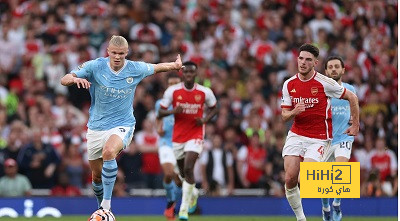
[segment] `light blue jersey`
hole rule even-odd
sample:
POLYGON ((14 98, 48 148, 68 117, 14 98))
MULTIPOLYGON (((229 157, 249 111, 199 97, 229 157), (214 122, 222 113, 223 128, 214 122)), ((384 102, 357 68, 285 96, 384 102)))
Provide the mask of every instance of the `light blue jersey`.
MULTIPOLYGON (((163 124, 164 136, 160 137, 159 142, 159 147, 166 146, 173 148, 172 147, 172 139, 174 123, 174 115, 172 114, 164 117, 163 118, 163 124)), ((161 106, 160 105, 161 99, 157 101, 155 105, 155 111, 157 114, 161 106)), ((168 110, 172 110, 172 105, 170 105, 168 109, 168 110)))
MULTIPOLYGON (((348 101, 342 99, 332 98, 331 102, 332 114, 333 139, 332 144, 336 144, 347 141, 354 141, 354 136, 350 136, 344 133, 350 126, 349 124, 350 116, 350 105, 348 101)), ((346 83, 342 83, 343 86, 347 89, 355 93, 355 88, 351 85, 346 83)))
POLYGON ((109 58, 102 57, 97 59, 86 62, 73 71, 78 77, 87 79, 91 84, 89 91, 91 96, 91 105, 89 111, 89 120, 87 125, 89 129, 99 131, 109 130, 110 129, 121 126, 133 127, 136 122, 133 112, 133 101, 136 87, 142 79, 154 73, 154 66, 148 63, 125 60, 124 66, 117 72, 110 67, 109 58))

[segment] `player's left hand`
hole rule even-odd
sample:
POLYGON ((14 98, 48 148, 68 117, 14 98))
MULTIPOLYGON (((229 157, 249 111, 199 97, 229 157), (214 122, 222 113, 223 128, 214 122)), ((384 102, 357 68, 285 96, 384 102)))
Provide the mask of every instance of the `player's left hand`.
POLYGON ((353 120, 351 116, 350 115, 350 119, 348 123, 350 126, 353 124, 353 120))
POLYGON ((182 62, 180 54, 178 54, 177 57, 176 62, 175 60, 176 70, 180 70, 182 67, 182 62))
POLYGON ((202 118, 196 118, 196 125, 199 126, 200 126, 206 123, 204 119, 202 118))
POLYGON ((359 130, 359 126, 354 124, 351 124, 353 125, 349 127, 345 132, 345 134, 349 135, 350 136, 356 136, 358 134, 359 130))

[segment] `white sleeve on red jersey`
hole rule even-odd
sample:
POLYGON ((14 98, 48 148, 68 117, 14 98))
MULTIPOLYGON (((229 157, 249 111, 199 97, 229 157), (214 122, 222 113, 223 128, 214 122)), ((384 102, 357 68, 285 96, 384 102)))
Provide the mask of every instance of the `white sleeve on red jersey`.
POLYGON ((318 72, 315 78, 318 81, 323 85, 325 92, 325 93, 328 97, 332 97, 342 99, 343 95, 344 96, 346 89, 341 85, 340 85, 334 80, 333 79, 323 75, 319 73, 318 72))
POLYGON ((163 97, 160 102, 161 109, 162 108, 167 109, 172 103, 173 99, 173 95, 174 89, 175 87, 172 86, 168 88, 167 89, 164 93, 163 97))
POLYGON ((215 106, 217 102, 216 98, 214 94, 210 88, 205 88, 204 93, 205 91, 205 102, 208 107, 213 107, 215 106))
POLYGON ((394 152, 390 149, 386 150, 386 151, 388 154, 390 158, 390 167, 392 172, 393 172, 397 171, 398 167, 397 158, 394 152))
POLYGON ((247 147, 243 145, 244 146, 240 147, 237 153, 237 159, 240 161, 245 161, 248 155, 248 151, 247 147))
POLYGON ((288 84, 289 80, 286 80, 283 85, 282 92, 282 96, 281 101, 282 99, 281 106, 283 108, 290 108, 292 107, 292 103, 289 93, 288 88, 288 84))
POLYGON ((138 145, 143 145, 144 143, 144 136, 143 132, 138 132, 134 137, 135 143, 138 145))

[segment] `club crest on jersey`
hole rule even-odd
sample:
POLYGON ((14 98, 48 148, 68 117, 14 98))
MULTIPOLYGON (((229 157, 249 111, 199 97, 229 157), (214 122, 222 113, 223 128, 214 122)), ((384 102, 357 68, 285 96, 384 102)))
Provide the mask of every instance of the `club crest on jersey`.
POLYGON ((127 79, 126 77, 126 82, 130 84, 133 82, 133 78, 132 77, 128 77, 127 79))
POLYGON ((195 95, 195 100, 196 102, 200 102, 201 98, 201 95, 195 95))
POLYGON ((78 66, 78 70, 82 69, 86 64, 88 62, 86 62, 82 63, 82 64, 78 66))
POLYGON ((318 88, 316 87, 312 87, 311 89, 311 93, 314 97, 318 92, 318 88))

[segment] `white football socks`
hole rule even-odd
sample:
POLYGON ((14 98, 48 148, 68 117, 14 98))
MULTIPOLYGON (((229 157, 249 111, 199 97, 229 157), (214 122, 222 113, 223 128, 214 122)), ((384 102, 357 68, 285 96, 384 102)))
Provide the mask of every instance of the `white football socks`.
POLYGON ((192 196, 193 189, 195 185, 196 184, 190 184, 185 181, 183 181, 182 188, 182 200, 180 208, 180 213, 186 213, 188 212, 190 200, 192 196))
POLYGON ((287 189, 285 184, 286 196, 286 197, 290 205, 296 216, 297 220, 306 220, 303 210, 300 196, 300 192, 298 186, 295 187, 291 189, 287 189))

